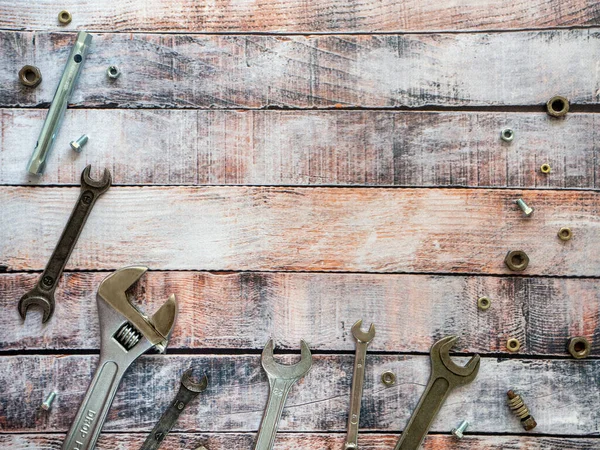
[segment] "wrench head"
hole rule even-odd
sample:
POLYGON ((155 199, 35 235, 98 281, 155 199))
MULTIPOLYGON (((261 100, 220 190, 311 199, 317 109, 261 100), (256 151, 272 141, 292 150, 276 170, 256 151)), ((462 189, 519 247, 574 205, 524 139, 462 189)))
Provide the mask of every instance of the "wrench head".
POLYGON ((298 379, 304 376, 310 369, 312 365, 312 356, 309 348, 307 344, 304 340, 301 340, 301 361, 292 365, 285 365, 275 362, 273 354, 274 346, 273 339, 269 339, 262 353, 261 361, 263 368, 269 377, 281 379, 298 379))
POLYGON ((460 385, 467 384, 474 380, 478 373, 480 365, 480 356, 477 354, 472 357, 465 366, 460 366, 453 362, 449 355, 449 351, 459 338, 456 336, 448 336, 436 342, 431 349, 431 355, 432 369, 439 375, 453 381, 455 385, 460 385))
POLYGON ((371 342, 375 336, 375 328, 373 324, 370 325, 368 332, 364 332, 361 330, 362 322, 362 318, 353 325, 351 329, 352 333, 356 340, 360 341, 367 344, 371 342))
POLYGON ((20 315, 23 320, 25 320, 28 309, 33 306, 38 307, 42 309, 43 313, 42 323, 46 323, 53 314, 54 310, 54 302, 52 302, 44 295, 38 294, 34 288, 34 291, 31 291, 22 296, 18 304, 18 310, 20 315))
POLYGON ((204 373, 202 377, 199 382, 194 382, 192 377, 193 369, 189 368, 191 369, 186 370, 183 375, 181 380, 181 384, 187 389, 192 392, 198 393, 205 390, 208 384, 208 378, 204 373))
POLYGON ((81 186, 85 188, 98 190, 100 194, 104 193, 111 186, 112 180, 111 174, 109 170, 105 167, 102 179, 98 180, 95 180, 90 177, 91 165, 87 165, 84 169, 81 176, 81 186))

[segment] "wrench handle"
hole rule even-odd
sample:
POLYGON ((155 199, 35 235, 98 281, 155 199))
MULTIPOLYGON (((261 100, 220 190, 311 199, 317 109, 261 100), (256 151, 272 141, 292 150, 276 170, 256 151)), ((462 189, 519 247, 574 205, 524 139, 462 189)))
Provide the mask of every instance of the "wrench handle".
POLYGON ((297 381, 297 379, 286 379, 274 378, 269 376, 269 382, 270 388, 268 402, 263 416, 254 450, 272 450, 277 432, 278 424, 282 414, 288 394, 291 388, 297 381))
POLYGON ((347 437, 345 445, 346 450, 358 448, 358 437, 360 414, 365 372, 365 363, 368 343, 358 340, 356 346, 355 362, 354 366, 351 396, 350 403, 350 411, 348 421, 348 426, 347 437))
POLYGON ((430 379, 428 385, 401 436, 394 450, 418 450, 427 434, 439 410, 445 401, 452 388, 449 382, 446 378, 440 377, 430 379))

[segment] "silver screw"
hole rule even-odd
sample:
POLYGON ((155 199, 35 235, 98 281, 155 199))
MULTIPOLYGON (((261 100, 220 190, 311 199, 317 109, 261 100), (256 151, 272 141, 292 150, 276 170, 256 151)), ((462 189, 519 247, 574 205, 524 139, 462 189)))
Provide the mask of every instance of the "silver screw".
POLYGON ((458 428, 454 428, 450 431, 455 437, 460 438, 458 439, 463 438, 463 433, 467 428, 469 426, 469 422, 465 420, 463 420, 459 426, 458 428))
POLYGON ((47 411, 50 410, 52 404, 55 399, 56 395, 56 392, 51 392, 47 397, 42 404, 41 408, 47 411))
POLYGON ((88 140, 88 136, 84 134, 79 139, 70 142, 70 145, 73 150, 79 153, 82 151, 83 147, 87 142, 88 140))
POLYGON ((527 217, 531 216, 533 214, 534 210, 533 208, 528 206, 522 199, 517 199, 515 203, 517 204, 527 217))

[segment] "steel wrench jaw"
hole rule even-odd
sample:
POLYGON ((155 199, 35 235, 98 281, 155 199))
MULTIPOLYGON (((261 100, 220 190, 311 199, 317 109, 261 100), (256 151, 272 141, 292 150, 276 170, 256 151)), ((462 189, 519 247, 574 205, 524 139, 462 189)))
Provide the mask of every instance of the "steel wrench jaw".
POLYGON ((364 332, 361 330, 362 322, 362 318, 353 325, 351 329, 352 333, 356 340, 367 344, 371 342, 375 336, 375 328, 373 324, 370 325, 368 332, 364 332))
POLYGON ((29 292, 22 296, 18 304, 18 310, 20 315, 23 320, 25 320, 28 309, 32 306, 38 307, 42 309, 43 313, 42 323, 44 323, 52 316, 54 309, 54 303, 50 301, 43 295, 37 294, 38 288, 33 293, 29 292))
POLYGON ((443 376, 453 377, 457 384, 468 384, 477 376, 480 365, 480 356, 477 354, 473 356, 465 366, 460 366, 453 362, 449 354, 449 351, 459 338, 456 336, 448 336, 438 341, 432 346, 431 353, 432 366, 438 370, 443 367, 447 373, 443 376))
POLYGON ((105 192, 111 187, 112 179, 111 174, 109 170, 105 168, 104 171, 103 176, 101 180, 95 180, 90 177, 91 165, 87 165, 83 171, 81 177, 81 184, 82 188, 93 189, 98 190, 99 195, 105 192))
POLYGON ((307 344, 304 340, 301 340, 301 361, 292 365, 285 365, 275 362, 273 354, 274 346, 273 339, 269 339, 262 353, 261 363, 268 376, 279 379, 288 379, 286 380, 298 379, 304 376, 310 369, 312 365, 312 356, 309 348, 307 344))
POLYGON ((204 391, 207 387, 208 383, 208 379, 205 373, 202 377, 199 382, 193 382, 192 375, 193 369, 188 369, 183 375, 181 380, 181 384, 188 390, 192 392, 198 393, 204 391))

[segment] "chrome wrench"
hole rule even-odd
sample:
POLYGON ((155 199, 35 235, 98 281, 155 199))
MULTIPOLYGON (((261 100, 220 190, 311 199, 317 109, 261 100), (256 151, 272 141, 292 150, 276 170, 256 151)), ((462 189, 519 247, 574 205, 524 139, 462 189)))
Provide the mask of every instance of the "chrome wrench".
POLYGON ((97 294, 97 301, 101 332, 101 348, 99 364, 86 394, 62 446, 62 450, 90 450, 94 448, 121 380, 128 367, 141 355, 152 348, 156 348, 162 354, 165 350, 177 316, 178 306, 173 294, 149 319, 130 303, 125 293, 148 269, 141 266, 132 266, 117 270, 101 282, 97 294))
POLYGON ((81 193, 53 253, 37 283, 32 289, 21 297, 18 306, 19 313, 24 321, 29 306, 37 306, 43 309, 42 323, 45 323, 53 314, 55 307, 54 293, 64 269, 77 242, 80 234, 96 201, 111 185, 111 175, 109 170, 105 168, 103 177, 99 182, 90 178, 90 164, 82 171, 81 180, 81 193))
POLYGON ((312 356, 309 347, 303 339, 301 342, 301 359, 299 363, 292 365, 283 365, 275 362, 273 355, 274 344, 272 339, 270 339, 263 350, 261 360, 263 368, 267 374, 270 388, 268 402, 261 423, 254 450, 271 450, 273 447, 279 423, 288 394, 292 386, 308 372, 312 365, 312 356))
POLYGON ((356 347, 355 361, 353 373, 353 379, 350 406, 350 412, 348 420, 348 428, 345 446, 346 450, 358 448, 358 436, 360 413, 363 390, 367 347, 375 336, 375 328, 373 324, 370 325, 369 331, 365 333, 361 329, 362 323, 362 319, 353 324, 351 331, 357 342, 356 347))

